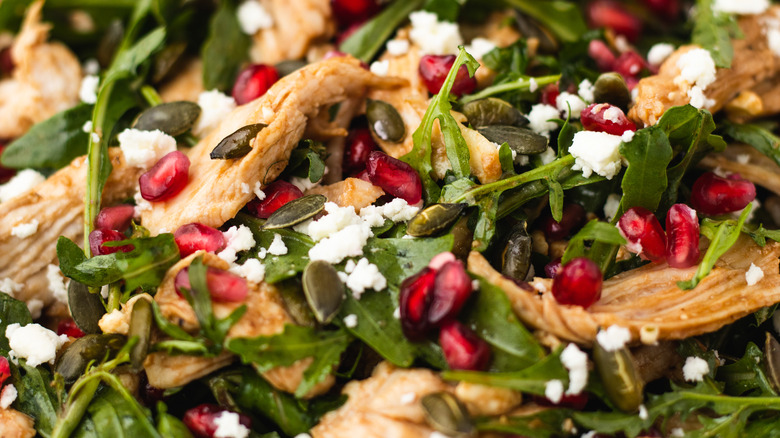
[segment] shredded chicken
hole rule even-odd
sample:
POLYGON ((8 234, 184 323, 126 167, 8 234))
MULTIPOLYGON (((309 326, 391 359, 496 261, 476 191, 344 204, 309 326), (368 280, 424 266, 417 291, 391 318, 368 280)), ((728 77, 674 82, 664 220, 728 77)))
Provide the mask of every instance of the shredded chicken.
POLYGON ((220 125, 189 151, 191 166, 189 172, 190 183, 176 196, 168 201, 153 203, 153 208, 142 213, 142 224, 154 233, 158 233, 161 229, 174 230, 187 223, 198 222, 217 228, 236 214, 255 195, 241 191, 241 183, 271 183, 285 167, 290 154, 302 137, 308 119, 317 115, 321 109, 350 98, 363 95, 369 87, 385 88, 401 85, 400 79, 380 78, 361 68, 358 61, 353 58, 342 57, 331 59, 307 66, 281 79, 264 96, 234 110, 220 125), (264 122, 268 127, 260 131, 252 143, 253 149, 244 157, 233 160, 212 160, 209 155, 212 150, 221 140, 242 126, 264 122))
POLYGON ((200 93, 204 91, 203 78, 203 63, 201 59, 197 58, 193 58, 185 63, 175 76, 165 83, 160 89, 160 95, 164 102, 185 101, 197 102, 200 93))
POLYGON ((701 167, 722 172, 739 174, 741 177, 780 195, 780 167, 772 159, 761 153, 751 146, 743 145, 731 145, 721 153, 713 153, 703 158, 698 164, 701 167))
POLYGON ((281 0, 260 0, 261 4, 273 19, 273 25, 269 28, 259 30, 253 37, 253 43, 249 53, 253 62, 273 64, 286 60, 302 59, 311 45, 329 40, 335 33, 335 22, 332 18, 330 0, 301 0, 297 1, 281 0))
POLYGON ((0 409, 0 436, 4 438, 31 438, 37 435, 34 427, 34 422, 32 418, 14 409, 9 408, 7 409, 0 409))
POLYGON ((605 281, 600 300, 587 309, 581 307, 558 304, 551 292, 552 279, 536 278, 531 282, 534 291, 525 290, 493 269, 480 254, 473 251, 469 257, 469 270, 503 289, 509 297, 518 316, 529 326, 551 333, 557 337, 589 346, 593 344, 598 328, 617 325, 630 329, 633 340, 652 343, 658 340, 681 339, 714 331, 761 308, 780 302, 780 274, 778 270, 778 257, 780 253, 780 243, 771 242, 761 249, 748 237, 742 235, 737 243, 718 262, 713 270, 693 290, 681 290, 676 282, 690 280, 698 267, 677 270, 663 263, 651 264, 620 274, 605 281), (763 270, 765 276, 755 285, 748 287, 745 274, 751 262, 763 270))
POLYGON ((380 196, 384 195, 384 191, 380 188, 366 181, 356 178, 348 178, 344 180, 330 185, 313 188, 307 191, 305 194, 321 194, 327 197, 329 201, 334 202, 341 207, 353 206, 358 214, 361 209, 374 203, 380 196))
POLYGON ((41 9, 44 1, 37 1, 30 6, 20 32, 15 39, 11 49, 11 55, 15 65, 11 78, 0 81, 0 138, 8 139, 21 136, 34 124, 48 118, 56 113, 71 107, 78 103, 79 90, 81 77, 81 67, 75 55, 62 44, 46 42, 51 25, 41 23, 41 9))

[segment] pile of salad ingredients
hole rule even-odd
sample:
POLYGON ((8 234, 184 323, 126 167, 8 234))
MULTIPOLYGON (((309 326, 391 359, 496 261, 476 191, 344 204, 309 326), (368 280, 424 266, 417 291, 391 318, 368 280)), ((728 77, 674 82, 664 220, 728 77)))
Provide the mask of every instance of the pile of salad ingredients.
POLYGON ((765 0, 67 0, 3 0, 0 4, 0 315, 0 437, 410 437, 780 436, 780 229, 780 6, 765 0))

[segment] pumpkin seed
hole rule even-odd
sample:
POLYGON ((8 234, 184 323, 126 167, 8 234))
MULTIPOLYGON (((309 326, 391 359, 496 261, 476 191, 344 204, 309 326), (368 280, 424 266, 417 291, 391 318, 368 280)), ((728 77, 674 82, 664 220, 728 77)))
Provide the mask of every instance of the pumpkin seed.
POLYGON ((287 203, 271 214, 263 226, 264 229, 276 229, 289 227, 295 225, 315 216, 322 211, 327 200, 325 196, 317 194, 300 197, 287 203))
POLYGON ((768 332, 766 333, 765 350, 765 358, 767 365, 767 376, 773 387, 776 391, 780 392, 780 342, 777 341, 774 336, 768 332))
POLYGON ((306 61, 302 60, 286 60, 276 64, 275 67, 280 78, 294 72, 308 65, 306 61))
POLYGON ((500 145, 506 142, 512 150, 519 154, 527 155, 534 154, 539 154, 547 150, 548 138, 529 129, 506 125, 494 125, 492 126, 482 126, 477 128, 480 134, 492 142, 500 145))
POLYGON ((514 9, 515 24, 520 32, 529 43, 531 47, 531 39, 538 40, 538 47, 537 52, 543 54, 553 54, 558 52, 559 48, 559 43, 552 34, 535 20, 523 13, 518 9, 514 9))
POLYGON ((96 53, 96 57, 101 67, 106 68, 110 65, 119 46, 123 39, 125 31, 122 20, 114 19, 108 25, 98 45, 96 53))
POLYGON ((66 347, 55 363, 55 371, 63 376, 67 384, 75 382, 84 372, 88 364, 93 361, 101 361, 119 351, 126 342, 125 336, 117 334, 88 334, 76 340, 66 347))
POLYGON ((528 124, 528 119, 524 116, 513 106, 509 103, 499 98, 490 97, 469 102, 462 107, 462 112, 467 118, 469 123, 473 126, 507 125, 522 126, 528 124))
POLYGON ((329 323, 339 311, 344 300, 344 285, 339 277, 337 272, 330 263, 321 260, 317 260, 309 263, 303 271, 302 280, 304 295, 315 317, 320 323, 325 324, 329 323))
POLYGON ((98 322, 106 312, 106 310, 98 293, 90 293, 88 286, 71 279, 68 289, 68 299, 71 315, 75 323, 84 333, 93 334, 102 332, 98 324, 98 322))
POLYGON ((522 281, 526 278, 530 269, 531 265, 532 240, 525 229, 525 223, 523 222, 515 226, 509 236, 507 244, 502 254, 502 274, 511 278, 522 281))
POLYGON ((201 107, 193 102, 183 101, 164 103, 147 109, 140 114, 133 126, 133 128, 145 131, 159 130, 171 136, 178 136, 190 130, 201 113, 201 107))
POLYGON ((235 159, 240 158, 248 154, 252 149, 251 142, 266 125, 261 123, 243 126, 226 137, 214 148, 210 154, 210 159, 235 159))
POLYGON ((369 100, 367 104, 366 115, 370 129, 378 137, 382 140, 398 143, 402 141, 405 135, 405 125, 403 120, 397 110, 390 104, 386 102, 377 100, 369 100))
POLYGON ((431 427, 440 432, 446 435, 459 438, 464 437, 474 437, 478 434, 476 428, 465 406, 450 393, 441 392, 426 395, 421 400, 422 407, 425 415, 426 420, 431 427))
POLYGON ((608 103, 621 108, 624 112, 628 112, 628 107, 631 101, 631 94, 624 80, 620 74, 613 72, 608 72, 600 75, 594 84, 594 102, 599 103, 608 103))
POLYGON ((467 204, 434 204, 418 212, 407 224, 407 234, 416 237, 425 237, 433 235, 443 231, 455 222, 467 206, 467 204))
POLYGON ((161 81, 166 77, 173 67, 181 58, 187 47, 187 42, 182 41, 169 44, 159 52, 154 58, 152 69, 152 83, 157 83, 161 81))
POLYGON ((149 301, 143 298, 138 298, 133 305, 130 321, 128 335, 128 339, 136 335, 139 339, 129 354, 132 367, 136 370, 140 370, 142 366, 147 354, 151 336, 152 312, 152 307, 149 301))
POLYGON ((625 412, 633 412, 637 410, 643 401, 643 384, 630 352, 626 347, 613 351, 607 351, 596 341, 593 351, 593 358, 598 372, 604 385, 605 392, 616 407, 625 412))
POLYGON ((450 234, 452 234, 454 239, 452 253, 458 258, 462 260, 466 260, 472 248, 473 238, 473 230, 468 226, 469 218, 468 216, 462 216, 450 230, 450 234))
POLYGON ((306 300, 300 280, 297 278, 291 278, 275 284, 284 304, 285 308, 297 325, 312 327, 317 326, 317 321, 306 300))

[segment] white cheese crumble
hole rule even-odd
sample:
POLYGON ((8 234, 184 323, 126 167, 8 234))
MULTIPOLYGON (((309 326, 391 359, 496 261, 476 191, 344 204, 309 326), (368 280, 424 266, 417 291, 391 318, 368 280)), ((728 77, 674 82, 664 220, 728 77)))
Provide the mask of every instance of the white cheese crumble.
POLYGON ((254 258, 250 258, 245 261, 243 265, 234 265, 228 270, 231 272, 242 277, 251 282, 255 283, 259 283, 263 281, 265 274, 265 267, 259 259, 254 258))
POLYGON ((608 196, 604 205, 603 210, 605 218, 609 221, 613 219, 618 210, 621 198, 621 196, 613 193, 608 196))
POLYGON ((488 39, 480 37, 472 39, 469 45, 465 47, 466 51, 470 54, 476 59, 481 59, 488 53, 496 48, 496 46, 493 42, 488 39))
POLYGON ((3 388, 0 394, 0 408, 5 409, 9 408, 16 399, 18 394, 18 392, 14 385, 10 384, 6 384, 3 388))
POLYGON ((530 77, 529 80, 529 90, 531 93, 535 92, 538 88, 539 87, 537 82, 534 77, 530 77))
POLYGON ((91 120, 87 120, 82 127, 82 131, 86 133, 91 133, 93 126, 93 124, 91 120))
POLYGON ((558 125, 557 123, 549 120, 560 119, 560 113, 557 108, 546 104, 535 104, 531 109, 527 116, 529 123, 529 128, 538 133, 548 136, 551 131, 557 129, 558 125))
POLYGON ((538 155, 541 160, 542 164, 545 165, 550 163, 557 159, 557 154, 555 150, 548 146, 546 150, 542 153, 538 155))
POLYGON ((571 108, 571 113, 569 117, 574 118, 580 118, 581 112, 585 109, 587 105, 580 96, 566 92, 561 92, 556 98, 556 105, 558 110, 564 113, 564 115, 569 115, 569 111, 571 108))
POLYGON ((409 17, 412 26, 409 32, 409 37, 413 43, 419 46, 422 54, 432 54, 437 55, 454 54, 458 52, 458 46, 462 45, 463 41, 457 24, 452 22, 440 21, 435 13, 424 11, 418 11, 410 14, 409 17))
POLYGON ((554 404, 556 404, 560 402, 563 396, 564 391, 563 384, 561 380, 554 379, 547 382, 545 386, 545 397, 554 404))
POLYGON ((753 14, 758 14, 762 13, 768 9, 770 5, 769 0, 715 0, 712 6, 713 11, 729 14, 740 14, 744 15, 753 14))
POLYGON ((347 287, 351 290, 354 298, 359 299, 366 289, 372 289, 376 291, 380 291, 385 289, 387 285, 386 279, 380 272, 377 266, 371 263, 365 258, 361 258, 348 275, 346 282, 347 287))
POLYGON ((255 182, 253 187, 246 183, 241 183, 240 186, 242 193, 247 194, 254 193, 258 199, 262 201, 266 198, 266 194, 262 191, 260 182, 255 182))
POLYGON ((223 234, 227 243, 226 248, 216 255, 232 265, 237 260, 237 253, 250 249, 255 246, 256 242, 250 229, 243 225, 239 225, 238 227, 232 226, 226 231, 223 234))
POLYGON ((569 386, 565 393, 568 395, 574 395, 579 394, 583 391, 587 384, 588 378, 588 358, 587 354, 581 351, 576 344, 571 343, 561 352, 560 360, 569 373, 569 386))
POLYGON ((396 198, 391 201, 381 206, 375 206, 373 205, 362 208, 359 216, 364 220, 368 222, 370 226, 374 227, 381 226, 384 222, 384 218, 390 219, 394 222, 408 221, 414 217, 419 211, 419 207, 409 205, 406 200, 400 198, 396 198))
POLYGON ((30 313, 33 320, 37 320, 41 315, 44 305, 43 301, 36 298, 34 298, 27 301, 26 305, 30 313))
POLYGON ((605 120, 614 123, 620 123, 621 119, 621 116, 623 116, 623 112, 619 108, 614 106, 611 106, 605 110, 602 116, 605 120))
POLYGON ((85 74, 90 75, 97 75, 100 70, 100 65, 98 60, 94 58, 89 58, 83 63, 82 68, 85 74))
POLYGON ((47 267, 46 277, 48 284, 48 289, 52 294, 55 299, 66 304, 68 302, 67 287, 65 281, 65 277, 63 277, 58 266, 50 263, 47 267))
POLYGON ((594 172, 611 180, 620 170, 622 165, 619 149, 622 139, 618 136, 602 132, 586 131, 580 131, 575 134, 569 151, 575 159, 575 165, 571 167, 574 170, 582 170, 583 176, 587 178, 594 172))
POLYGON ((192 129, 193 134, 201 137, 218 126, 236 107, 235 100, 230 96, 226 95, 215 89, 215 90, 201 92, 198 97, 198 104, 201 108, 201 113, 192 129))
POLYGON ((626 129, 621 136, 621 141, 625 143, 628 143, 632 141, 635 135, 635 131, 627 130, 626 129))
POLYGON ((30 169, 26 169, 19 172, 7 182, 0 186, 0 202, 5 202, 10 199, 20 196, 30 191, 41 183, 45 181, 45 177, 37 171, 30 169))
POLYGON ((288 253, 288 249, 285 244, 280 234, 275 234, 274 238, 268 249, 268 253, 274 255, 284 255, 288 253))
POLYGON ((135 129, 125 129, 117 137, 127 165, 138 167, 144 169, 151 167, 161 158, 167 154, 176 150, 176 140, 171 136, 159 130, 149 131, 143 131, 135 129))
POLYGON ((37 219, 33 219, 31 222, 19 224, 13 227, 11 231, 11 235, 18 237, 22 239, 29 237, 35 234, 38 230, 39 222, 37 219))
POLYGON ((386 47, 388 53, 394 56, 400 56, 404 55, 409 52, 410 45, 409 41, 405 39, 392 39, 387 42, 386 47))
POLYGON ((324 209, 327 214, 317 220, 309 222, 304 232, 317 241, 330 236, 350 225, 358 225, 362 224, 361 218, 356 214, 353 206, 343 207, 339 207, 335 202, 325 202, 324 209))
POLYGON ((667 43, 657 43, 650 48, 647 55, 647 59, 649 63, 654 66, 660 66, 675 50, 674 45, 667 43))
POLYGON ((245 438, 249 436, 250 430, 245 426, 240 423, 240 417, 236 412, 224 411, 214 418, 214 424, 217 428, 214 432, 214 438, 245 438))
POLYGON ((612 325, 605 330, 601 330, 596 337, 599 344, 607 351, 616 351, 624 347, 631 339, 631 334, 628 329, 617 325, 612 325))
POLYGON ((99 81, 99 77, 95 75, 86 75, 82 80, 80 86, 79 93, 79 97, 81 101, 88 104, 92 104, 96 103, 97 99, 97 93, 99 81))
POLYGON ((775 16, 771 18, 765 16, 763 20, 763 33, 765 34, 767 41, 769 47, 775 55, 780 56, 780 20, 775 16))
POLYGON ((748 286, 752 286, 756 284, 764 277, 764 273, 762 269, 751 262, 749 269, 748 269, 745 274, 746 281, 748 286))
POLYGON ((273 27, 274 23, 273 18, 258 0, 246 0, 237 9, 237 17, 241 28, 244 33, 248 35, 253 35, 259 30, 273 27))
POLYGON ((364 223, 357 225, 350 225, 321 240, 310 249, 308 253, 310 260, 323 260, 333 264, 340 263, 344 258, 361 256, 363 252, 363 248, 367 242, 368 238, 373 235, 369 226, 364 223))
POLYGON ((646 407, 643 403, 639 406, 639 410, 638 415, 641 420, 647 420, 649 417, 649 415, 646 407))
POLYGON ((351 314, 346 316, 342 319, 346 327, 351 328, 352 328, 356 327, 358 323, 358 319, 357 315, 353 314, 351 314))
POLYGON ((673 428, 670 432, 670 436, 673 437, 683 437, 685 436, 685 432, 682 428, 676 427, 678 428, 673 428))
POLYGON ((303 192, 305 192, 320 185, 321 180, 316 182, 311 182, 308 177, 296 177, 291 177, 289 182, 294 185, 303 192))
POLYGON ((152 206, 150 202, 144 199, 141 194, 139 190, 134 195, 134 201, 136 205, 134 207, 134 218, 139 219, 143 211, 148 211, 152 210, 152 206))
POLYGON ((705 98, 703 91, 711 84, 715 81, 717 72, 715 64, 709 51, 698 48, 689 51, 680 56, 676 64, 680 70, 680 74, 673 80, 675 84, 687 89, 687 95, 691 100, 690 104, 698 108, 707 108, 714 104, 714 100, 705 98))
POLYGON ((22 327, 19 323, 15 323, 7 326, 5 336, 8 338, 10 347, 13 351, 16 357, 26 359, 29 366, 36 367, 43 363, 53 363, 57 351, 69 338, 65 335, 59 336, 54 332, 36 323, 28 324, 22 327))
POLYGON ((4 293, 12 297, 23 288, 22 284, 17 283, 10 278, 5 278, 0 281, 0 292, 4 293))
POLYGON ((297 435, 293 438, 313 438, 307 433, 301 433, 297 435))
POLYGON ((588 79, 584 79, 578 86, 578 95, 586 102, 594 102, 594 97, 595 87, 588 79))
POLYGON ((389 60, 382 60, 380 61, 376 61, 370 64, 370 71, 375 75, 383 77, 387 76, 389 68, 389 60))
POLYGON ((697 357, 688 356, 683 367, 683 373, 685 381, 703 381, 704 376, 708 374, 710 370, 707 360, 697 357))

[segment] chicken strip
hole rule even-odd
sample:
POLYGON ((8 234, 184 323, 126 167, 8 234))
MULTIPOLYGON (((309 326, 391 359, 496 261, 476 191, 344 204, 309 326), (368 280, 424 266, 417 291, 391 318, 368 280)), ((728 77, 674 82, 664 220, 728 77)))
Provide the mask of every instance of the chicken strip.
POLYGON ((14 409, 7 408, 5 409, 0 409, 0 435, 4 438, 31 438, 37 435, 34 427, 34 420, 28 416, 14 409))
POLYGON ((241 190, 241 183, 252 185, 257 182, 267 184, 273 181, 285 167, 291 152, 302 137, 308 119, 317 115, 321 109, 350 98, 363 95, 370 87, 386 88, 402 85, 402 80, 377 77, 361 67, 355 58, 340 57, 331 59, 307 66, 281 79, 262 97, 236 109, 214 130, 189 151, 191 166, 189 171, 190 183, 177 195, 169 200, 152 204, 153 208, 142 213, 142 224, 154 233, 164 230, 174 230, 187 223, 198 222, 217 228, 236 214, 255 195, 241 190), (224 138, 243 126, 264 122, 267 127, 259 132, 250 144, 254 146, 246 156, 231 160, 212 160, 209 155, 213 148, 224 138))
POLYGON ((321 194, 327 197, 329 201, 336 203, 340 207, 353 206, 358 214, 361 209, 374 203, 374 202, 385 193, 381 188, 361 179, 355 178, 347 178, 344 180, 333 184, 313 188, 305 192, 306 195, 313 194, 321 194))
POLYGON ((286 60, 301 59, 312 45, 329 40, 334 35, 336 30, 329 0, 260 0, 261 4, 272 18, 273 23, 269 28, 261 29, 254 35, 250 55, 253 62, 260 63, 274 64, 286 60))
POLYGON ((200 93, 204 91, 203 78, 203 61, 196 57, 185 62, 180 70, 171 79, 164 83, 160 89, 160 95, 163 101, 167 102, 182 101, 186 101, 197 102, 200 93))

